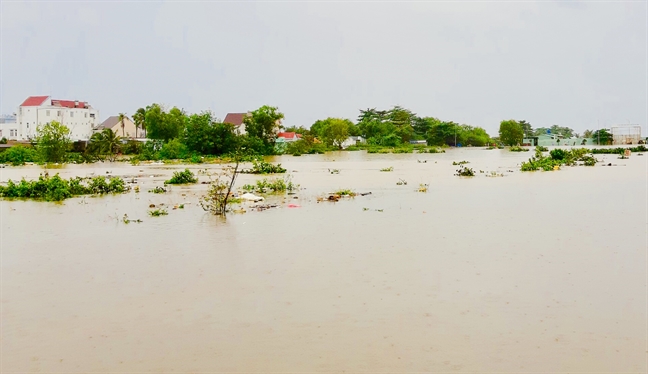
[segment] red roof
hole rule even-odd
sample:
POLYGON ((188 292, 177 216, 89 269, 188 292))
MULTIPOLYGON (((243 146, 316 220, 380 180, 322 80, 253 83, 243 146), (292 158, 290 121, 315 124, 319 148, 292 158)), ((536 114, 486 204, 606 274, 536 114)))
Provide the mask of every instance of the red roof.
POLYGON ((292 139, 297 138, 301 138, 302 136, 303 135, 293 132, 281 132, 277 134, 278 139, 279 138, 292 139))
POLYGON ((43 104, 43 102, 50 96, 30 96, 19 106, 39 106, 43 104))
POLYGON ((54 106, 58 106, 70 108, 76 108, 74 107, 81 108, 86 108, 88 103, 75 101, 67 100, 58 100, 52 99, 52 105, 54 106))
POLYGON ((246 117, 247 113, 228 113, 223 121, 223 123, 227 123, 232 124, 236 126, 240 126, 243 122, 244 118, 246 117))

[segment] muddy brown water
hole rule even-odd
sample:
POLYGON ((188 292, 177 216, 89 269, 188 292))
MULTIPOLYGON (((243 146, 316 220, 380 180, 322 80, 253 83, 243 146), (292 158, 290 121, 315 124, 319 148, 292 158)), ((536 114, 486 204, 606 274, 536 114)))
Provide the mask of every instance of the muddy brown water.
MULTIPOLYGON (((61 204, 24 201, 1 201, 1 372, 413 372, 647 372, 646 278, 647 274, 647 155, 621 160, 615 155, 596 155, 618 166, 569 167, 553 172, 520 173, 518 164, 533 153, 513 153, 502 150, 458 149, 442 154, 369 155, 362 152, 276 158, 302 188, 296 198, 269 197, 279 208, 228 215, 226 222, 203 212, 196 202, 207 186, 172 187, 171 193, 157 195, 145 192, 185 166, 112 164, 74 165, 53 171, 67 177, 106 174, 136 176, 143 192, 112 196, 73 198, 61 204), (317 197, 343 187, 373 194, 333 203, 317 203, 317 197), (172 204, 190 203, 162 217, 147 217, 148 204, 172 204), (473 178, 455 178, 452 162, 465 160, 479 173, 473 178), (503 172, 504 177, 488 178, 478 170, 503 172), (119 220, 124 214, 144 222, 125 224, 119 220), (427 193, 415 192, 420 182, 430 185, 427 193), (328 169, 340 169, 340 174, 330 174, 328 169), (402 178, 408 185, 395 185, 402 178), (378 171, 393 166, 393 172, 378 171)), ((37 177, 42 167, 1 168, 0 180, 37 177)), ((242 174, 238 186, 263 177, 242 174)), ((218 166, 188 165, 193 170, 218 166)))

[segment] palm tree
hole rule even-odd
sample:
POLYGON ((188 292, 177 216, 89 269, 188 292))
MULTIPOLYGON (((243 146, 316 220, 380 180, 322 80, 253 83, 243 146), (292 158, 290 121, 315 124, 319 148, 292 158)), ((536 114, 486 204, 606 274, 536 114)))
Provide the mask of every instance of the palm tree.
POLYGON ((136 138, 137 136, 137 128, 141 128, 145 130, 145 120, 146 110, 143 108, 139 108, 133 116, 133 120, 136 126, 136 138))
POLYGON ((125 137, 125 125, 124 120, 129 118, 127 116, 127 115, 123 113, 119 113, 119 122, 121 123, 122 133, 122 137, 125 137))
POLYGON ((119 151, 120 144, 121 142, 119 137, 110 129, 105 129, 99 133, 93 134, 90 140, 89 148, 91 152, 99 157, 103 156, 107 156, 109 161, 113 162, 116 158, 116 155, 119 151))

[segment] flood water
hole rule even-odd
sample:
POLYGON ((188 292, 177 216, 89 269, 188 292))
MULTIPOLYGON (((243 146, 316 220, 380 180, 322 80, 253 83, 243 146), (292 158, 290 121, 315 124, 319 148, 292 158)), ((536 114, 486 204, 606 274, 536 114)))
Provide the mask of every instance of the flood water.
MULTIPOLYGON (((279 208, 228 215, 226 221, 205 213, 197 203, 206 186, 173 187, 166 195, 146 192, 184 166, 115 164, 73 165, 57 170, 63 176, 101 174, 136 176, 143 192, 112 196, 75 198, 59 203, 0 200, 2 340, 1 372, 212 372, 499 372, 647 372, 647 155, 621 160, 615 155, 595 155, 617 166, 565 167, 561 171, 521 173, 518 165, 534 152, 514 153, 504 150, 452 149, 443 154, 378 155, 355 152, 276 158, 302 188, 296 196, 269 197, 279 208), (342 188, 373 194, 318 204, 317 197, 342 188), (190 202, 162 217, 147 217, 148 204, 175 204, 190 202), (468 160, 478 175, 473 178, 455 177, 452 161, 468 160), (478 170, 503 172, 506 176, 489 178, 478 170), (144 222, 125 224, 119 220, 124 214, 144 222), (420 183, 430 184, 427 194, 416 191, 420 183), (393 166, 393 172, 378 171, 393 166)), ((38 176, 42 167, 1 168, 0 181, 38 176)), ((241 175, 238 186, 264 176, 241 175)), ((218 165, 188 165, 194 171, 218 165)))

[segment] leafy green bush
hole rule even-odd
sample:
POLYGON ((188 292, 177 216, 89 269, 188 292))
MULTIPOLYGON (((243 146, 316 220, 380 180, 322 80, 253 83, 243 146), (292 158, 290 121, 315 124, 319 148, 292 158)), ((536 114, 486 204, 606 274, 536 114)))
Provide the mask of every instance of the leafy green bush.
POLYGON ((158 208, 160 209, 149 210, 148 214, 153 217, 157 217, 165 215, 168 215, 168 211, 162 208, 158 208))
POLYGON ((121 146, 121 150, 124 155, 137 155, 141 153, 143 148, 143 143, 139 141, 131 139, 121 146))
POLYGON ((278 178, 269 180, 264 178, 263 180, 258 180, 255 185, 247 184, 241 188, 246 191, 262 193, 277 192, 282 192, 297 190, 300 186, 293 184, 289 177, 284 179, 278 178))
POLYGON ((275 165, 261 160, 260 161, 254 160, 252 169, 241 170, 241 173, 254 174, 267 174, 284 173, 288 171, 279 164, 275 165))
POLYGON ((23 165, 27 162, 38 162, 39 158, 38 152, 32 147, 24 146, 20 145, 16 145, 0 153, 0 163, 7 163, 16 166, 23 165))
POLYGON ((9 180, 6 186, 0 186, 0 197, 9 198, 25 198, 49 201, 60 201, 73 196, 91 194, 121 193, 126 190, 124 180, 118 177, 113 177, 107 182, 105 177, 85 178, 76 177, 69 180, 62 179, 58 174, 52 177, 45 173, 40 176, 38 180, 30 181, 23 179, 18 183, 9 180))
POLYGON ((461 166, 461 168, 457 170, 455 175, 458 176, 463 176, 470 177, 475 176, 474 170, 465 166, 461 166))
POLYGON ((566 151, 562 149, 555 149, 550 152, 550 155, 553 160, 557 160, 560 161, 565 159, 565 157, 566 151))
POLYGON ((545 152, 549 151, 548 150, 548 148, 543 146, 536 146, 536 151, 545 152))
POLYGON ((199 182, 197 178, 189 169, 185 169, 184 171, 180 172, 174 172, 172 178, 166 181, 165 180, 165 184, 191 184, 199 182))
POLYGON ((182 159, 186 158, 188 154, 187 147, 178 139, 172 139, 167 143, 162 146, 158 154, 161 159, 172 160, 178 159, 182 159))
POLYGON ((518 146, 511 146, 509 149, 509 151, 514 152, 526 152, 530 150, 527 148, 522 147, 518 146))
POLYGON ((522 162, 520 170, 523 171, 535 171, 539 169, 546 171, 554 170, 562 165, 576 165, 576 161, 581 161, 586 166, 594 166, 597 161, 593 156, 588 154, 592 151, 585 148, 580 148, 569 150, 555 149, 551 151, 549 157, 542 155, 542 152, 536 149, 536 155, 526 162, 522 162))
POLYGON ((636 147, 626 148, 621 147, 613 148, 605 148, 593 149, 592 148, 591 153, 596 154, 624 154, 624 153, 626 149, 630 149, 631 152, 644 152, 648 151, 647 147, 643 145, 640 145, 636 147))
POLYGON ((464 160, 459 162, 453 161, 452 165, 456 166, 460 165, 464 165, 469 163, 469 161, 466 161, 464 160))

